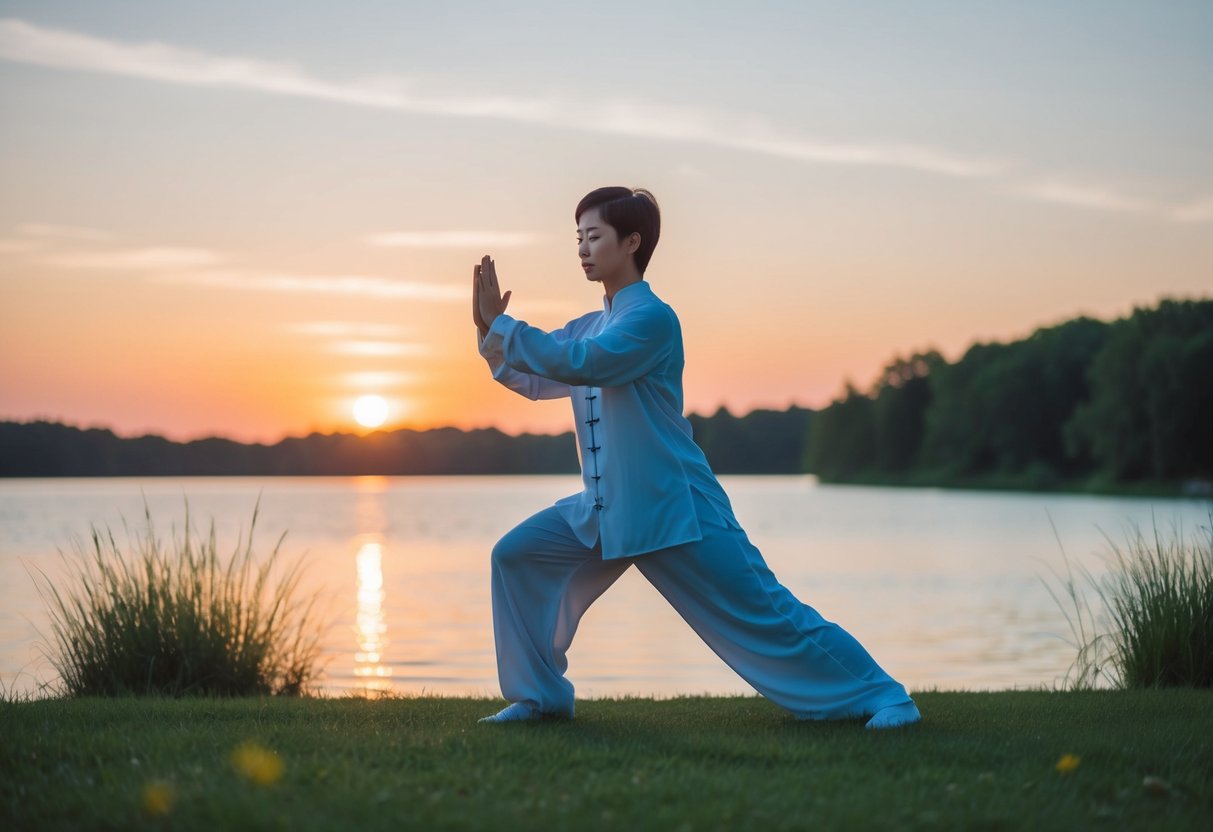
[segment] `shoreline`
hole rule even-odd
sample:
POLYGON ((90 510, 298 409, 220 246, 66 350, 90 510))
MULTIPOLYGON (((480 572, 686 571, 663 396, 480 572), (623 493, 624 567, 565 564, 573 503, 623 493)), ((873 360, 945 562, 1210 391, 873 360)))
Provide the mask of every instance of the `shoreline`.
MULTIPOLYGON (((929 475, 875 476, 857 476, 844 479, 825 479, 813 473, 769 473, 715 472, 719 478, 799 478, 811 480, 818 485, 893 488, 911 490, 981 491, 1043 495, 1047 494, 1122 497, 1158 497, 1213 502, 1213 481, 1199 479, 1176 482, 1135 482, 1117 483, 1088 479, 1059 481, 1045 485, 1027 485, 1021 477, 974 477, 955 480, 944 480, 929 475)), ((561 477, 579 479, 579 472, 563 472, 468 473, 464 472, 387 474, 381 473, 258 474, 252 473, 196 473, 72 474, 29 476, 0 475, 0 482, 84 480, 147 480, 170 481, 176 479, 220 480, 291 479, 309 480, 362 478, 441 479, 467 479, 486 478, 519 479, 561 477)))

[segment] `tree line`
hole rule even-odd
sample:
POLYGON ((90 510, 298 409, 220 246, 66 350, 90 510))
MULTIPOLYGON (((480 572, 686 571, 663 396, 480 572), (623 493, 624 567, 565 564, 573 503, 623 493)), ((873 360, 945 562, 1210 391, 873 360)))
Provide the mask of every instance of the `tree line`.
POLYGON ((1008 343, 976 343, 955 364, 930 351, 892 360, 867 392, 848 387, 844 395, 815 414, 802 467, 829 481, 1007 485, 1037 489, 1077 483, 1095 487, 1148 483, 1163 484, 1213 479, 1213 300, 1163 300, 1154 308, 1136 308, 1130 316, 1107 323, 1084 316, 1033 332, 1028 338, 1008 343))
MULTIPOLYGON (((0 422, 0 477, 101 476, 228 476, 543 474, 578 472, 577 454, 573 432, 557 435, 525 434, 514 437, 492 428, 467 431, 453 429, 379 431, 364 436, 336 433, 285 439, 275 444, 245 444, 217 437, 178 443, 156 435, 122 439, 109 429, 76 427, 48 421, 25 422, 0 422)), ((807 411, 795 407, 787 411, 757 411, 739 419, 723 409, 713 417, 691 416, 698 440, 712 450, 715 468, 722 473, 797 473, 807 411)))
MULTIPOLYGON (((1136 308, 1130 316, 1108 323, 1083 316, 1036 332, 1024 339, 1006 343, 976 343, 952 364, 934 350, 894 358, 866 391, 848 382, 841 397, 822 409, 756 410, 739 417, 722 408, 710 416, 690 415, 695 436, 716 473, 814 473, 824 481, 1046 488, 1075 486, 1098 488, 1144 483, 1165 484, 1213 479, 1213 300, 1163 300, 1154 308, 1136 308)), ((573 434, 511 436, 495 429, 464 431, 453 429, 380 431, 365 436, 318 433, 265 445, 212 438, 180 443, 156 436, 120 438, 108 430, 41 422, 0 422, 0 477, 69 476, 540 474, 578 471, 573 434)))

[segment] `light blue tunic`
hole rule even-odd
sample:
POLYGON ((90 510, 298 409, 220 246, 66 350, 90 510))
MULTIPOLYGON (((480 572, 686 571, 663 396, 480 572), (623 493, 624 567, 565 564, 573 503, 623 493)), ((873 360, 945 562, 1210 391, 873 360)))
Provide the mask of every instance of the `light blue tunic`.
POLYGON ((649 284, 643 280, 621 288, 610 302, 604 298, 604 311, 588 313, 550 334, 505 314, 496 318, 479 347, 498 382, 532 399, 571 397, 584 487, 581 493, 560 500, 556 505, 581 542, 589 548, 601 537, 603 559, 637 556, 703 538, 691 493, 698 490, 726 520, 736 525, 729 502, 692 435, 692 427, 683 414, 682 375, 684 364, 681 329, 674 311, 654 294, 649 284))

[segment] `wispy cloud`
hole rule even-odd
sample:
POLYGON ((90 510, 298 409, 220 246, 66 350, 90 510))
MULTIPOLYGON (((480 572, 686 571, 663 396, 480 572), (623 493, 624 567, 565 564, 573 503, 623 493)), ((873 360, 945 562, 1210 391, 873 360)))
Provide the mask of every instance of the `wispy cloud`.
POLYGON ((634 101, 596 102, 593 108, 554 96, 544 97, 453 95, 425 95, 407 78, 384 76, 336 82, 316 78, 296 65, 235 56, 224 56, 159 42, 129 43, 31 24, 16 18, 0 19, 0 58, 38 65, 127 76, 178 84, 234 88, 325 100, 345 104, 440 116, 492 118, 578 130, 728 147, 749 152, 820 163, 852 165, 881 165, 962 177, 993 176, 1004 166, 998 160, 978 159, 938 149, 883 145, 878 143, 833 143, 785 135, 761 118, 691 107, 656 106, 634 101))
POLYGON ((1109 212, 1135 212, 1152 213, 1158 211, 1157 206, 1144 200, 1127 195, 1112 188, 1098 185, 1087 185, 1058 180, 1038 180, 1014 187, 1014 192, 1038 201, 1109 212))
POLYGON ((0 238, 0 253, 23 253, 37 250, 42 247, 39 240, 0 238))
POLYGON ((556 101, 497 96, 461 97, 429 97, 414 93, 409 80, 388 75, 341 83, 315 78, 296 65, 239 56, 225 56, 160 42, 127 43, 33 24, 14 18, 0 19, 0 58, 37 65, 121 75, 188 85, 239 88, 283 95, 322 99, 347 104, 442 115, 540 120, 553 117, 560 107, 556 101))
MULTIPOLYGON (((388 278, 376 275, 316 275, 243 268, 215 268, 230 259, 212 249, 163 246, 147 246, 99 251, 62 251, 36 254, 36 263, 64 269, 126 271, 142 272, 148 281, 165 284, 195 285, 227 290, 308 294, 348 295, 383 299, 446 302, 467 300, 467 289, 462 283, 458 285, 388 278)), ((0 253, 16 253, 42 250, 43 238, 92 241, 105 231, 26 223, 18 228, 36 239, 0 239, 0 253)), ((328 337, 389 337, 399 332, 387 325, 315 322, 295 325, 300 333, 328 337)))
POLYGON ((341 341, 331 344, 331 350, 339 354, 363 357, 395 357, 424 355, 430 353, 430 348, 423 344, 394 341, 341 341))
POLYGON ((1177 221, 1187 223, 1202 223, 1213 222, 1213 196, 1194 200, 1185 204, 1174 206, 1171 210, 1172 217, 1177 221))
MULTIPOLYGON (((227 56, 161 42, 130 43, 32 24, 15 18, 0 19, 0 58, 18 62, 196 86, 229 88, 330 101, 335 103, 436 116, 498 119, 550 127, 718 147, 815 164, 882 167, 996 182, 999 190, 1042 202, 1095 211, 1136 212, 1176 222, 1213 222, 1206 202, 1170 206, 1128 195, 1109 185, 1071 185, 1057 178, 1024 182, 1018 167, 1008 160, 898 143, 834 141, 789 134, 762 117, 695 107, 657 106, 637 101, 595 102, 592 108, 575 100, 551 96, 429 94, 408 78, 390 76, 334 81, 318 78, 296 65, 240 56, 227 56)), ((371 242, 375 245, 423 245, 424 236, 402 243, 371 242)))
POLYGON ((345 338, 392 338, 405 334, 405 328, 400 325, 366 322, 311 321, 285 324, 280 328, 284 331, 305 336, 345 338))
POLYGON ((412 373, 396 371, 360 371, 343 375, 342 380, 348 386, 360 389, 374 388, 381 389, 407 385, 416 381, 418 377, 412 373))
POLYGON ((637 102, 622 102, 608 109, 608 118, 597 124, 592 113, 578 115, 581 124, 558 124, 564 127, 581 127, 587 123, 604 132, 717 146, 762 155, 820 164, 886 167, 964 178, 992 178, 1004 172, 1009 163, 1002 159, 972 157, 944 150, 898 144, 842 142, 832 142, 787 135, 763 119, 731 113, 713 113, 689 108, 672 119, 665 108, 657 108, 637 102))
POLYGON ((439 301, 466 301, 468 289, 461 283, 457 286, 445 284, 393 279, 371 275, 312 275, 251 270, 201 270, 192 272, 167 273, 153 277, 156 282, 187 284, 223 289, 300 294, 322 294, 359 296, 393 300, 439 301))
POLYGON ((99 242, 113 239, 109 232, 94 228, 31 222, 26 222, 15 225, 16 238, 0 238, 0 254, 17 254, 41 251, 62 242, 99 242))
POLYGON ((88 241, 103 241, 111 239, 112 235, 108 231, 92 228, 28 222, 19 224, 16 228, 19 234, 33 237, 88 241))
POLYGON ((381 232, 367 235, 363 241, 370 245, 380 247, 430 248, 506 248, 530 245, 541 239, 540 235, 522 232, 466 231, 442 231, 381 232))
POLYGON ((65 268, 111 270, 153 270, 210 266, 219 263, 222 258, 216 253, 206 249, 166 247, 144 247, 140 248, 112 251, 56 254, 44 256, 39 261, 45 264, 65 268))
MULTIPOLYGON (((406 331, 404 326, 373 322, 311 321, 284 324, 279 327, 280 331, 327 340, 326 350, 333 353, 364 358, 391 358, 428 355, 432 351, 429 345, 401 340, 406 331)), ((403 384, 413 378, 410 374, 397 372, 360 372, 345 379, 353 387, 380 387, 403 384)))

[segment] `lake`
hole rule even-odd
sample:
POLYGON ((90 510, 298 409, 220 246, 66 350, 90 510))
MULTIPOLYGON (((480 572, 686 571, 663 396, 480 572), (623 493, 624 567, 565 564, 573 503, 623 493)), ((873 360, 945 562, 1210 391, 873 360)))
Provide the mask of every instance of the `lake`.
MULTIPOLYGON (((495 540, 526 516, 579 489, 577 476, 510 477, 187 478, 169 479, 0 479, 0 685, 12 692, 30 692, 55 677, 39 646, 49 624, 29 572, 40 568, 53 578, 64 573, 63 559, 97 527, 110 526, 119 542, 143 527, 145 503, 163 539, 181 533, 187 501, 193 525, 205 532, 213 520, 223 556, 233 552, 259 504, 254 549, 267 553, 285 531, 282 556, 308 563, 303 589, 321 591, 330 626, 324 638, 326 692, 389 691, 403 694, 498 695, 490 611, 489 553, 495 540)), ((741 522, 783 585, 856 636, 891 674, 912 689, 998 689, 1055 685, 1074 659, 1067 619, 1042 583, 1064 567, 1063 556, 1100 574, 1114 542, 1122 544, 1131 525, 1192 534, 1209 523, 1209 502, 1193 499, 1142 498, 819 485, 812 477, 722 476, 741 522)), ((751 693, 751 689, 714 655, 633 568, 585 616, 569 656, 569 675, 580 696, 751 693)))

